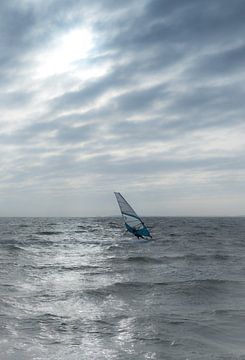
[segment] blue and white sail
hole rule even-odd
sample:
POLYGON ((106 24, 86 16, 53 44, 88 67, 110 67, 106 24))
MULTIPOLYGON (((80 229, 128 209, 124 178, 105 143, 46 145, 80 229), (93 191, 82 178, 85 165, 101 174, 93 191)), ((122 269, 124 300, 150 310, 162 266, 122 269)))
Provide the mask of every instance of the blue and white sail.
POLYGON ((125 225, 128 231, 138 237, 144 237, 142 236, 151 237, 151 235, 149 231, 145 225, 142 220, 136 213, 133 209, 119 192, 115 192, 115 195, 123 218, 125 223, 125 225))

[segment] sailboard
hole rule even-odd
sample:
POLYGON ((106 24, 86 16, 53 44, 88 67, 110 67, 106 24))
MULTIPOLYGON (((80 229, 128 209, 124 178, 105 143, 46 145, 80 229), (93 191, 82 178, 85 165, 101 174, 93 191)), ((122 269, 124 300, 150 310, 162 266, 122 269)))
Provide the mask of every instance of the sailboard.
POLYGON ((150 232, 142 220, 136 213, 134 210, 119 192, 115 192, 114 194, 115 194, 122 216, 124 220, 127 231, 131 233, 137 237, 138 238, 148 237, 152 238, 150 232))

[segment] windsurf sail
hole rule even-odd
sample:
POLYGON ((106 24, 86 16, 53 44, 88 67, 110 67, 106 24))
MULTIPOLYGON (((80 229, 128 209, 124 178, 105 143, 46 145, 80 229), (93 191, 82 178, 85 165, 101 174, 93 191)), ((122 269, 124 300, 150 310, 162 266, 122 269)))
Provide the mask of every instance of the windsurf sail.
POLYGON ((122 216, 124 220, 127 231, 128 231, 133 234, 137 237, 143 237, 143 236, 147 237, 151 237, 151 235, 148 229, 143 222, 141 218, 140 218, 129 204, 119 192, 115 192, 114 194, 115 194, 122 216))

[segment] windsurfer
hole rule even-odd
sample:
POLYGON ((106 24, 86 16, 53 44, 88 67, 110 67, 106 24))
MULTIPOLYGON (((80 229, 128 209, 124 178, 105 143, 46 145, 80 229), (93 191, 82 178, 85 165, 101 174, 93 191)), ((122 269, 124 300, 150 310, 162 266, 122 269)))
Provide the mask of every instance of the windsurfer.
POLYGON ((128 203, 120 193, 116 192, 115 193, 115 194, 119 207, 121 211, 127 231, 134 235, 135 236, 139 239, 140 238, 144 239, 151 236, 149 231, 140 217, 136 214, 134 210, 128 203))
POLYGON ((140 238, 144 239, 143 238, 143 236, 142 235, 138 233, 137 229, 134 227, 132 229, 133 234, 139 239, 140 238))

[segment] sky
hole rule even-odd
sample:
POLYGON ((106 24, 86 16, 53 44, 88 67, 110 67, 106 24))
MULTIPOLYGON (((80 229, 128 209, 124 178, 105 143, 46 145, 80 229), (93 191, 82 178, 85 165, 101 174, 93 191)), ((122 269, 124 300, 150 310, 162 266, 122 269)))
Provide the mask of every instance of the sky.
POLYGON ((245 85, 245 2, 240 0, 111 0, 13 0, 0 1, 0 216, 100 216, 117 215, 119 211, 113 193, 120 191, 140 215, 179 216, 228 216, 245 215, 245 85))

